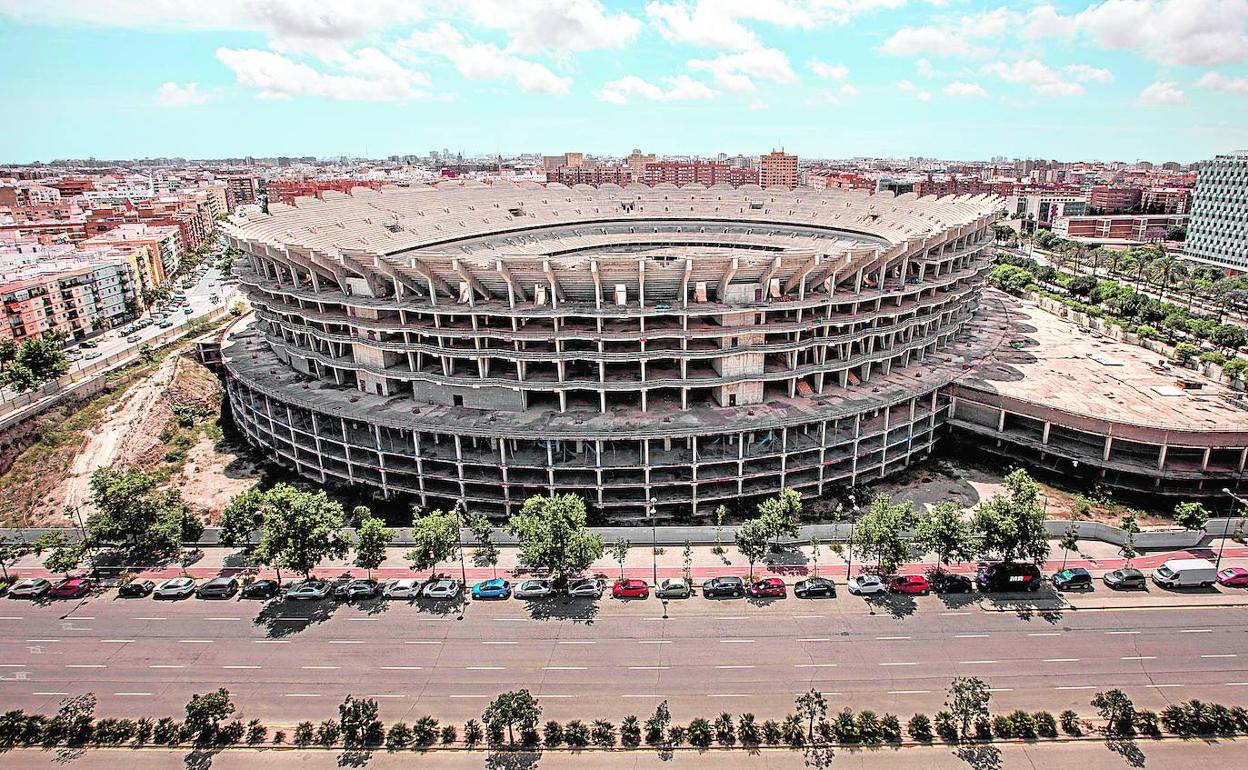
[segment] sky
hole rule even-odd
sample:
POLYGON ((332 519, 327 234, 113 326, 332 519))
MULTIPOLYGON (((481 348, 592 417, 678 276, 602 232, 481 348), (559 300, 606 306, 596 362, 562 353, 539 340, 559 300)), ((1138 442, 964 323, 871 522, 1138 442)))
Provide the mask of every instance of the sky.
POLYGON ((756 154, 780 147, 804 157, 925 157, 972 160, 996 156, 1099 160, 1193 161, 1248 147, 1248 0, 484 0, 0 0, 1 162, 86 158, 393 155, 448 149, 468 155, 578 152, 623 155, 635 148, 662 154, 756 154))

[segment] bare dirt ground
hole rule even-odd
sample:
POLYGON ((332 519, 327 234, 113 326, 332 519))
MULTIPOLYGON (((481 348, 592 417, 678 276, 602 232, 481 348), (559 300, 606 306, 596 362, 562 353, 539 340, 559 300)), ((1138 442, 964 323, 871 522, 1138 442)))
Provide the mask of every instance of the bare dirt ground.
POLYGON ((175 478, 175 482, 182 493, 183 499, 192 505, 207 510, 209 520, 215 520, 233 497, 253 487, 260 479, 261 469, 248 459, 244 448, 216 441, 202 434, 189 451, 185 467, 175 478))

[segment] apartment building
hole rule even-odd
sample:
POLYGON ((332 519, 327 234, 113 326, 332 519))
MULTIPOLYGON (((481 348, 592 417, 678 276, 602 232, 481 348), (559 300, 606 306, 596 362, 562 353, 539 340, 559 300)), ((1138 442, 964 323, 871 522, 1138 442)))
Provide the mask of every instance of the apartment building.
POLYGON ((1129 212, 1140 208, 1142 197, 1142 189, 1130 187, 1114 187, 1102 185, 1093 185, 1089 193, 1088 206, 1098 212, 1108 214, 1129 212))
POLYGON ((134 268, 142 289, 162 285, 176 269, 183 253, 179 228, 172 226, 155 226, 142 223, 138 224, 125 224, 81 242, 84 249, 99 246, 120 246, 139 247, 134 254, 134 268))
POLYGON ((798 187, 798 156, 784 153, 783 150, 774 150, 770 153, 759 157, 759 184, 764 188, 779 186, 791 189, 798 187))
POLYGON ((1064 238, 1078 241, 1123 244, 1128 245, 1162 241, 1166 239, 1173 228, 1186 227, 1189 218, 1184 215, 1124 215, 1095 215, 1059 217, 1052 222, 1053 233, 1064 238))
MULTIPOLYGON (((82 339, 126 321, 139 305, 138 289, 130 265, 136 249, 103 247, 82 252, 51 250, 36 252, 40 261, 4 269, 0 274, 0 339, 10 339, 17 342, 48 332, 59 332, 69 339, 82 339)), ((0 264, 4 264, 8 249, 0 250, 0 264)))
POLYGON ((695 161, 670 161, 647 163, 641 181, 650 186, 662 183, 667 183, 682 186, 692 183, 697 183, 709 187, 719 184, 728 184, 735 187, 745 184, 759 184, 760 175, 757 169, 735 167, 723 162, 693 160, 695 161))

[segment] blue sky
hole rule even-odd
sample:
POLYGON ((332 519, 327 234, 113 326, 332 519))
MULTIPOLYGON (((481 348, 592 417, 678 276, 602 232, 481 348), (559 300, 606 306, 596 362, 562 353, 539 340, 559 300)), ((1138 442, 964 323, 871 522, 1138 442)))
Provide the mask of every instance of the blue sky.
POLYGON ((666 154, 758 153, 780 145, 805 157, 906 156, 977 159, 996 155, 1069 159, 1189 161, 1248 146, 1248 0, 545 0, 0 0, 0 101, 8 118, 0 163, 80 157, 402 154, 445 148, 469 153, 582 151, 625 154, 635 147, 666 154))

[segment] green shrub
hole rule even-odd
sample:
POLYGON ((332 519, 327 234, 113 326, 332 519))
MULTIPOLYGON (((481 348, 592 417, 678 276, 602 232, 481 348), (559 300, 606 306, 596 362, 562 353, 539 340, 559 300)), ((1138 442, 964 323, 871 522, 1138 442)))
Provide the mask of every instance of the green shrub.
POLYGON ((640 723, 637 717, 633 715, 630 715, 625 717, 620 726, 620 740, 621 744, 627 747, 635 747, 641 744, 641 730, 640 723))
POLYGON ((311 744, 314 740, 315 727, 311 721, 305 721, 298 724, 293 735, 293 741, 296 746, 306 746, 311 744))
POLYGON ((783 739, 783 734, 779 723, 774 720, 769 719, 764 721, 762 728, 762 742, 768 745, 779 745, 783 739))
POLYGON ((136 723, 134 740, 136 745, 143 745, 147 743, 151 740, 154 727, 154 722, 149 718, 140 718, 136 723))
POLYGON ((930 742, 933 737, 933 733, 931 720, 924 714, 915 713, 909 720, 907 726, 907 731, 911 738, 920 742, 930 742))
POLYGON ((710 723, 705 718, 696 718, 690 722, 688 729, 688 741, 690 745, 699 748, 705 748, 711 745, 713 736, 710 723))
POLYGON ((1226 362, 1222 367, 1223 374, 1233 379, 1242 381, 1246 379, 1244 374, 1248 373, 1248 359, 1238 358, 1234 358, 1226 362))
POLYGON ((1199 356, 1199 362, 1207 364, 1213 364, 1221 366, 1227 361, 1227 357, 1219 351, 1204 351, 1199 356))
POLYGON ((789 714, 784 720, 781 726, 781 731, 784 743, 793 748, 797 748, 806 744, 806 733, 803 721, 797 714, 789 714))
POLYGON ((1200 355, 1200 350, 1199 346, 1189 343, 1181 342, 1176 344, 1172 353, 1172 359, 1180 363, 1186 363, 1200 355))
POLYGON ((1010 717, 1005 715, 997 715, 992 717, 991 724, 992 733, 998 738, 1006 739, 1015 737, 1014 725, 1010 717))
POLYGON ((180 729, 181 725, 171 718, 165 717, 158 721, 153 730, 153 742, 157 744, 170 745, 175 745, 179 739, 180 729))
POLYGON ((246 725, 237 719, 230 722, 218 730, 217 743, 224 745, 235 745, 242 742, 246 735, 246 725))
POLYGON ((957 725, 953 716, 950 712, 942 710, 937 712, 935 716, 934 723, 935 732, 946 742, 956 742, 958 738, 958 730, 957 725))
POLYGON ((880 721, 880 738, 886 742, 897 742, 901 740, 902 730, 898 717, 890 713, 886 713, 880 721))
POLYGON ((545 746, 549 748, 555 748, 561 745, 564 739, 564 735, 562 726, 557 720, 550 720, 545 723, 543 730, 543 741, 545 746))
POLYGON ((267 729, 259 719, 251 719, 247 726, 247 731, 246 742, 250 745, 256 745, 264 742, 267 736, 267 729))
POLYGON ((480 723, 474 719, 469 719, 464 726, 464 737, 465 745, 470 748, 474 747, 480 743, 484 737, 484 732, 480 723))
POLYGON ((974 724, 974 733, 976 738, 980 740, 989 740, 993 737, 994 727, 993 721, 987 718, 978 718, 974 724))
POLYGON ((1141 709, 1134 712, 1133 719, 1133 725, 1136 733, 1152 737, 1160 737, 1160 731, 1158 715, 1151 710, 1141 709))
POLYGON ((719 715, 714 724, 715 741, 724 746, 733 746, 736 742, 736 735, 733 718, 729 713, 724 712, 719 715))
POLYGON ((679 725, 671 725, 667 730, 667 739, 669 744, 674 747, 682 745, 686 738, 687 734, 687 729, 679 725))
POLYGON ((833 720, 833 724, 838 741, 844 743, 851 744, 858 743, 861 739, 858 722, 854 718, 853 712, 845 708, 837 714, 833 720))
POLYGON ((871 710, 863 710, 857 716, 856 723, 859 739, 862 743, 871 745, 879 743, 882 737, 881 732, 881 723, 876 713, 871 710))
POLYGON ((594 721, 591 730, 591 739, 594 744, 603 748, 607 748, 614 747, 616 742, 616 733, 614 724, 608 721, 599 719, 594 721))
POLYGON ((740 715, 738 720, 737 733, 740 740, 744 745, 756 745, 760 743, 762 739, 761 731, 754 714, 746 712, 740 715))
POLYGON ((415 746, 422 747, 432 745, 437 739, 437 734, 439 723, 437 719, 427 715, 417 720, 412 727, 412 736, 411 741, 415 746))
POLYGON ((1063 731, 1069 735, 1074 736, 1080 736, 1083 732, 1083 722, 1073 710, 1064 710, 1059 716, 1058 721, 1063 731))
POLYGON ((385 748, 390 751, 403 750, 412 743, 412 731, 406 723, 402 722, 397 722, 391 726, 387 734, 385 744, 385 748))
MULTIPOLYGON (((441 741, 443 745, 449 745, 454 744, 458 736, 458 730, 454 724, 446 724, 441 729, 441 741)), ((530 728, 524 728, 522 732, 522 742, 526 745, 532 745, 536 743, 535 732, 530 728)))
POLYGON ((1057 722, 1051 713, 1046 711, 1038 711, 1032 714, 1035 724, 1035 728, 1038 735, 1047 738, 1053 738, 1057 737, 1057 722))
POLYGON ((1008 716, 1011 723, 1014 736, 1020 738, 1029 740, 1036 738, 1037 733, 1035 720, 1032 715, 1022 710, 1016 710, 1008 716))
POLYGON ((564 727, 564 740, 569 747, 576 748, 580 748, 588 745, 590 738, 590 732, 589 727, 579 720, 570 720, 564 727))
POLYGON ((272 741, 274 745, 281 745, 285 743, 286 739, 286 735, 285 731, 281 730, 275 730, 273 737, 273 741, 272 741))

